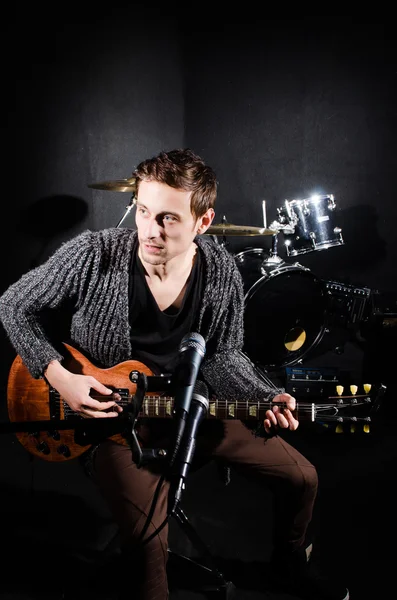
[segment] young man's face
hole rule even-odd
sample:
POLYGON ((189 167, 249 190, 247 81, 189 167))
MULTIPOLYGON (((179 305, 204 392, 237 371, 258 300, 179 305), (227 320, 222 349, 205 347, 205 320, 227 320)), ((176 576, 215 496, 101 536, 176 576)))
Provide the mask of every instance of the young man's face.
POLYGON ((191 192, 175 189, 163 183, 152 181, 141 181, 136 204, 136 222, 142 259, 151 265, 160 265, 188 251, 196 235, 204 233, 211 223, 214 216, 214 209, 209 209, 203 216, 196 220, 192 214, 190 208, 191 192))

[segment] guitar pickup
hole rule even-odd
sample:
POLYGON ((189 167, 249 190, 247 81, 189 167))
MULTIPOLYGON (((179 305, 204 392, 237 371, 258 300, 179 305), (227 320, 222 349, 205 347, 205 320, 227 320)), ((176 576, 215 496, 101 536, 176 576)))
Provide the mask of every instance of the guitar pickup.
MULTIPOLYGON (((168 374, 163 374, 158 376, 152 375, 148 376, 147 374, 145 377, 145 392, 159 392, 168 390, 172 383, 172 375, 168 374)), ((131 382, 138 385, 140 378, 142 375, 141 371, 134 370, 129 373, 129 378, 131 382)))

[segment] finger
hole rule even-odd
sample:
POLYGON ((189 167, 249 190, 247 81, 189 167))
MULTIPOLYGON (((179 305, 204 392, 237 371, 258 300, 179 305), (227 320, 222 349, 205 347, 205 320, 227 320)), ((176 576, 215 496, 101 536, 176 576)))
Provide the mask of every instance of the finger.
POLYGON ((276 413, 277 423, 281 428, 285 428, 284 429, 289 427, 289 422, 285 416, 284 416, 283 412, 279 411, 276 413))
POLYGON ((90 387, 100 393, 105 395, 109 395, 113 393, 113 390, 109 388, 102 384, 94 378, 93 377, 90 383, 90 387))
POLYGON ((291 410, 292 411, 294 411, 296 407, 296 400, 294 397, 287 393, 285 393, 281 395, 281 401, 284 402, 285 402, 287 408, 291 410))
POLYGON ((84 406, 86 408, 99 411, 105 411, 111 409, 113 406, 115 410, 116 410, 121 407, 113 400, 106 401, 98 400, 91 398, 90 398, 85 401, 84 406))
POLYGON ((92 409, 86 407, 82 407, 81 416, 85 417, 94 418, 111 418, 118 417, 119 413, 120 412, 113 411, 103 412, 105 411, 92 409))
POLYGON ((289 427, 291 430, 295 430, 297 429, 299 425, 299 421, 296 419, 295 419, 293 415, 289 409, 285 409, 284 414, 289 423, 289 427))
MULTIPOLYGON (((273 411, 271 410, 266 411, 265 415, 267 420, 269 421, 270 425, 272 425, 276 426, 277 424, 277 418, 274 412, 274 408, 273 411)), ((277 409, 277 407, 273 407, 276 409, 277 409)))
POLYGON ((266 433, 269 434, 271 433, 271 428, 272 430, 271 424, 269 419, 265 419, 263 423, 264 424, 264 428, 266 433))

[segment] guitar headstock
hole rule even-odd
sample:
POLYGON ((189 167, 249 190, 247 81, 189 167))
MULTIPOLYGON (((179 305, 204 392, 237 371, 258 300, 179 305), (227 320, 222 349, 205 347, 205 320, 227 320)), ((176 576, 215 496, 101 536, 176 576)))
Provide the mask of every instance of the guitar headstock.
POLYGON ((316 405, 316 412, 315 421, 329 428, 331 424, 336 433, 343 433, 347 432, 354 433, 358 432, 369 433, 376 414, 380 408, 383 397, 387 387, 382 384, 375 386, 369 383, 364 383, 360 387, 354 384, 349 385, 347 391, 343 385, 336 385, 335 391, 336 395, 328 397, 328 401, 316 405))

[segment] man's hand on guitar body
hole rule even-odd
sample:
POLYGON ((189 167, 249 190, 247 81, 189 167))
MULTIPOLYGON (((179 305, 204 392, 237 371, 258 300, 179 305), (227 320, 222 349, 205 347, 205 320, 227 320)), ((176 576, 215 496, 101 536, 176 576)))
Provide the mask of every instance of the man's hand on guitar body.
POLYGON ((273 406, 271 410, 266 411, 266 418, 264 421, 264 427, 267 434, 275 433, 273 431, 279 427, 285 429, 295 430, 299 427, 299 422, 292 414, 296 407, 296 401, 294 397, 287 393, 283 393, 275 396, 272 401, 273 406), (280 407, 280 404, 285 406, 280 407))
POLYGON ((56 389, 68 405, 77 415, 87 418, 107 418, 116 417, 121 413, 123 409, 114 399, 120 399, 119 394, 113 394, 112 400, 107 401, 100 399, 96 399, 92 397, 92 390, 98 391, 98 397, 111 395, 114 391, 100 383, 95 377, 87 375, 75 374, 66 369, 57 361, 52 361, 47 367, 45 374, 46 379, 50 385, 56 389))

